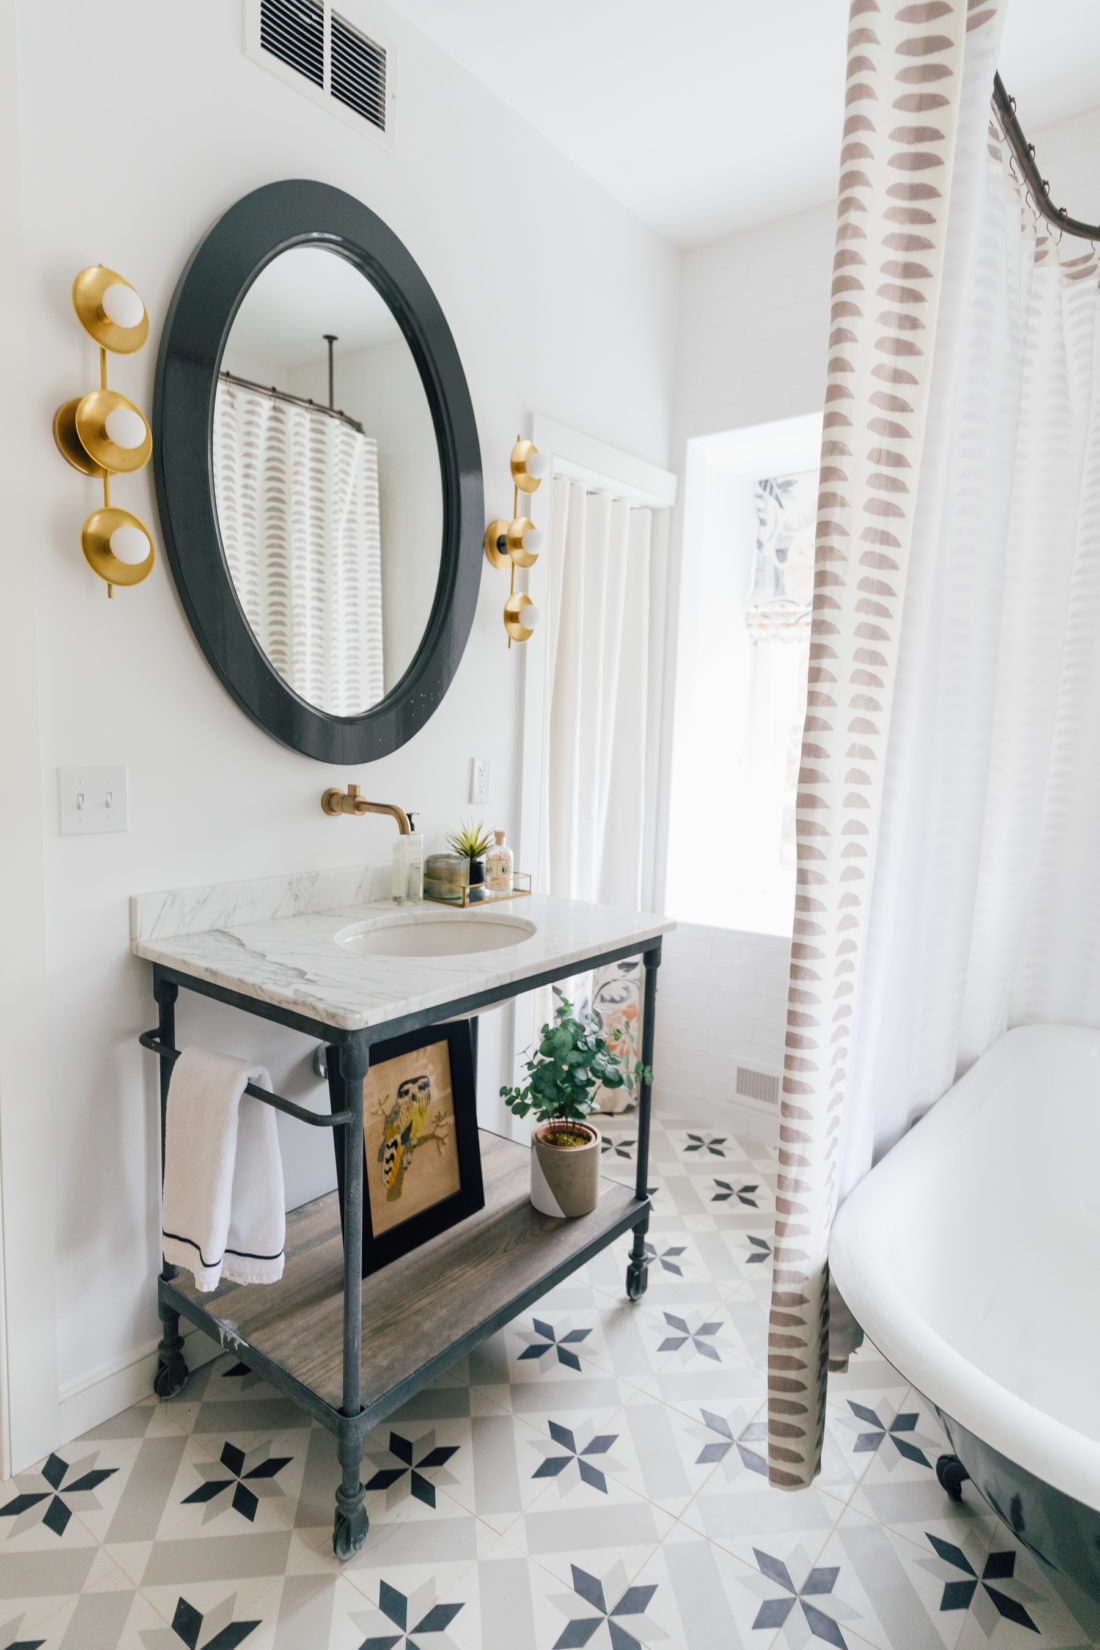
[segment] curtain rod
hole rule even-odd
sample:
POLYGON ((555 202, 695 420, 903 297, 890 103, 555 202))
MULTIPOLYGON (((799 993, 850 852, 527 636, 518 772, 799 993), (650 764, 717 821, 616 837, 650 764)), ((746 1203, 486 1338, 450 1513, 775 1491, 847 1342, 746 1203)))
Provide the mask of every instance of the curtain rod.
POLYGON ((1065 208, 1056 208, 1051 198, 1048 179, 1043 178, 1035 159, 1035 145, 1028 142, 1016 114, 1016 102, 1007 92, 999 73, 994 74, 994 104, 1003 124, 1005 137, 1009 142, 1023 171, 1026 183, 1038 212, 1051 223, 1069 235, 1100 242, 1100 225, 1092 225, 1069 216, 1065 208))
POLYGON ((224 369, 219 372, 219 378, 233 384, 290 404, 300 406, 337 419, 344 422, 361 434, 365 434, 364 425, 341 410, 327 407, 308 398, 300 397, 278 389, 274 386, 266 386, 236 375, 224 369))

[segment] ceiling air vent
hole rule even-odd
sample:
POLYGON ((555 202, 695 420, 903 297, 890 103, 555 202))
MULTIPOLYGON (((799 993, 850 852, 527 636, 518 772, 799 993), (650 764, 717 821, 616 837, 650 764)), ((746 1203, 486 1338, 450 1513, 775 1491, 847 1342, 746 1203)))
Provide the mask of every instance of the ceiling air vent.
POLYGON ((386 126, 386 79, 387 55, 384 49, 355 29, 335 12, 331 17, 331 95, 384 132, 386 126))
POLYGON ((342 11, 335 11, 330 0, 244 0, 245 44, 248 56, 344 121, 391 145, 394 102, 392 67, 387 47, 362 25, 363 20, 351 21, 346 12, 356 13, 357 0, 342 0, 342 11))
POLYGON ((322 0, 261 0, 260 15, 260 39, 262 48, 319 87, 323 86, 324 74, 325 10, 322 0))

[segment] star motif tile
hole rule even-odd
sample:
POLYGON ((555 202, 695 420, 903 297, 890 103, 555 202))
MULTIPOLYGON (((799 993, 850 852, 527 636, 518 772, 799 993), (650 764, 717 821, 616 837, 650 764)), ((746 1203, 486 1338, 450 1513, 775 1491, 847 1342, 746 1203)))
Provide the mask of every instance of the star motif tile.
MULTIPOLYGON (((933 1463, 948 1446, 936 1412, 868 1342, 830 1382, 822 1473, 809 1490, 791 1494, 768 1486, 765 1371, 776 1172, 774 1149, 684 1117, 654 1120, 649 1184, 659 1187, 646 1238, 650 1289, 634 1304, 623 1293, 630 1238, 605 1250, 404 1404, 367 1436, 361 1472, 370 1527, 364 1549, 342 1565, 331 1550, 336 1440, 234 1356, 220 1353, 198 1366, 176 1400, 140 1402, 0 1487, 0 1650, 441 1650, 568 1650, 581 1643, 616 1650, 1017 1650, 1094 1650, 1100 1643, 1100 1605, 1040 1566, 972 1489, 956 1504, 939 1489, 933 1463)), ((602 1117, 604 1171, 633 1179, 638 1116, 602 1117)))

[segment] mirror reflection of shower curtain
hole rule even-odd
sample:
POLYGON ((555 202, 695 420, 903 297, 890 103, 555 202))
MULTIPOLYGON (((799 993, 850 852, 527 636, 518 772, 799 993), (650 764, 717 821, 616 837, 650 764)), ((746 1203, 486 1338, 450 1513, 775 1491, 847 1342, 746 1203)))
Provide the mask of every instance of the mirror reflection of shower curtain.
POLYGON ((215 490, 224 550, 238 599, 255 636, 275 669, 304 700, 332 714, 355 716, 383 697, 382 592, 377 443, 340 419, 222 380, 216 395, 213 440, 215 490))
MULTIPOLYGON (((549 894, 640 909, 647 819, 647 731, 650 719, 650 622, 653 512, 560 476, 553 483, 548 625, 552 669, 544 780, 541 854, 549 894)), ((641 964, 637 957, 574 977, 553 993, 598 1013, 605 1035, 619 1031, 629 1068, 636 1063, 641 1037, 641 964)), ((603 1110, 621 1110, 626 1102, 624 1091, 603 1091, 599 1099, 603 1110)), ((539 994, 537 1025, 552 1012, 550 991, 539 994)))

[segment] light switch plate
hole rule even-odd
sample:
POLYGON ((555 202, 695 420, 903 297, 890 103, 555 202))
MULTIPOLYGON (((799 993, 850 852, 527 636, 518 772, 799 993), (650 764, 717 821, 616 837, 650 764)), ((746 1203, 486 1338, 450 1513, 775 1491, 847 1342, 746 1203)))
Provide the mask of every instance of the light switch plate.
POLYGON ((487 803, 489 799, 489 784, 490 768, 488 758, 474 757, 471 760, 471 773, 469 799, 470 803, 476 805, 482 805, 487 803))
POLYGON ((127 769, 123 767, 75 767, 58 769, 59 826, 61 835, 89 834, 128 831, 127 793, 127 769))

